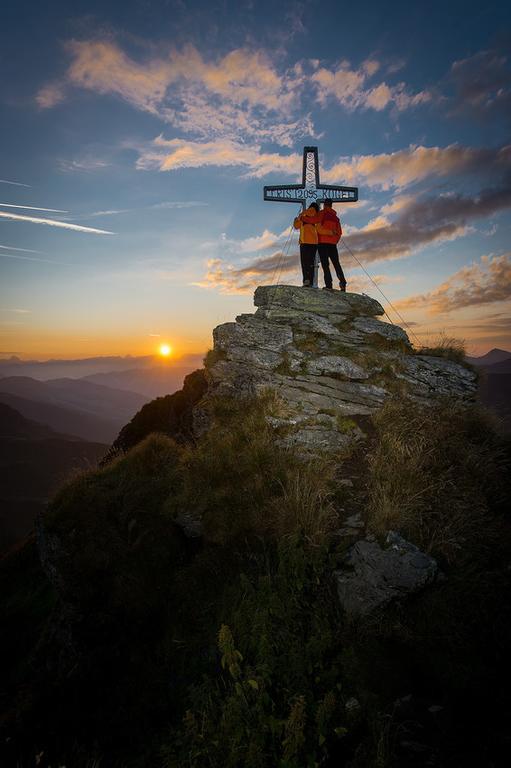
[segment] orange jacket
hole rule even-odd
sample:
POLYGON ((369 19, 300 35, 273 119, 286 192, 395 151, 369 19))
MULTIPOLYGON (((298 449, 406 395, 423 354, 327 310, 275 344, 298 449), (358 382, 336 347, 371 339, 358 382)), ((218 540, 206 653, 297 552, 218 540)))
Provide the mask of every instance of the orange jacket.
POLYGON ((316 213, 314 209, 308 209, 295 218, 294 223, 294 228, 300 230, 300 235, 299 240, 300 244, 318 244, 318 236, 315 225, 320 222, 320 213, 316 213))
POLYGON ((339 241, 342 234, 342 228, 338 217, 336 211, 331 208, 324 208, 319 214, 319 221, 316 227, 318 236, 318 241, 320 244, 324 243, 337 244, 339 241))

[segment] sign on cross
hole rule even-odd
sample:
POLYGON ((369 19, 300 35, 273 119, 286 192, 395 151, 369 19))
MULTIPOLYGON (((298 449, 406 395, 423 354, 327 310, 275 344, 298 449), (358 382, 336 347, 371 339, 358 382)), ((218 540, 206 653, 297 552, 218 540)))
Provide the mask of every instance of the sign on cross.
POLYGON ((302 184, 278 185, 264 186, 264 200, 281 202, 300 203, 305 210, 313 201, 319 203, 329 199, 336 203, 358 202, 358 188, 335 185, 320 184, 319 172, 318 148, 310 146, 303 149, 302 184))
MULTIPOLYGON (((304 210, 313 202, 320 203, 328 199, 335 203, 358 202, 358 188, 335 185, 320 184, 318 153, 318 147, 308 146, 303 148, 302 184, 276 185, 270 185, 264 186, 264 201, 297 203, 301 204, 304 210)), ((319 256, 316 254, 313 288, 318 288, 319 256)))

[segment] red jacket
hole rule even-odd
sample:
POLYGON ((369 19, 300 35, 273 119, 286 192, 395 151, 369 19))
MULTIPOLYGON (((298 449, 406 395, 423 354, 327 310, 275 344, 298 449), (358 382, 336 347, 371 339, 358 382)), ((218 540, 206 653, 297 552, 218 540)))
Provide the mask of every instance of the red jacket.
POLYGON ((319 223, 315 226, 318 234, 318 243, 324 243, 337 244, 339 241, 342 234, 342 228, 336 212, 333 208, 324 208, 319 214, 319 223))

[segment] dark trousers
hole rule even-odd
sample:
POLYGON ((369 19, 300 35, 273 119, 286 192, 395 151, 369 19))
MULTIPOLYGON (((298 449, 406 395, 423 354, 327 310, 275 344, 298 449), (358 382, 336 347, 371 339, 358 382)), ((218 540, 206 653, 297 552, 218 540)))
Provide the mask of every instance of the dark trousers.
POLYGON ((318 246, 315 244, 300 244, 300 253, 303 281, 308 281, 310 286, 312 286, 314 277, 314 264, 316 253, 318 246))
POLYGON ((335 244, 327 243, 322 243, 318 245, 319 253, 324 275, 325 287, 332 288, 332 276, 330 270, 329 262, 331 261, 334 267, 338 280, 342 286, 346 286, 346 280, 341 266, 339 261, 339 257, 337 247, 335 244))

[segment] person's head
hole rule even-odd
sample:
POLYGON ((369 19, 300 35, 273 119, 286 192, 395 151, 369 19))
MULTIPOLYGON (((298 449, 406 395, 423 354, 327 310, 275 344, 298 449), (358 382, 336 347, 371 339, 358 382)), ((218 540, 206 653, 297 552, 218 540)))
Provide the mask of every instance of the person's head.
POLYGON ((332 200, 328 199, 325 199, 323 204, 324 206, 324 208, 332 208, 333 206, 332 200))
POLYGON ((309 210, 312 209, 317 213, 318 211, 319 213, 319 205, 316 203, 314 202, 309 205, 309 210))

